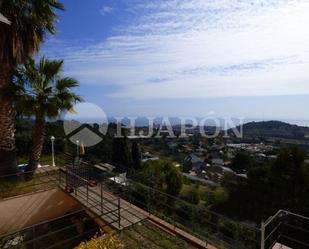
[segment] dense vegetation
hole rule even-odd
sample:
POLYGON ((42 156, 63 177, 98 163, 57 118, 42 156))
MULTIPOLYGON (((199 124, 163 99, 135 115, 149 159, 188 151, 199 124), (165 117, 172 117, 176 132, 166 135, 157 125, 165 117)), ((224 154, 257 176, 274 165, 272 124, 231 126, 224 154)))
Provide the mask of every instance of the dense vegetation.
POLYGON ((275 160, 268 164, 257 165, 249 170, 247 179, 227 174, 224 178, 222 184, 229 196, 226 202, 216 205, 215 209, 238 219, 255 221, 259 223, 275 213, 280 209, 284 209, 309 216, 309 204, 308 200, 309 180, 309 166, 305 164, 306 154, 300 148, 294 147, 283 149, 275 160))
POLYGON ((168 194, 174 196, 178 196, 182 188, 183 181, 180 170, 174 166, 171 162, 162 160, 158 160, 154 161, 148 161, 143 165, 142 176, 138 181, 146 184, 146 185, 154 188, 160 190, 164 191, 168 194))

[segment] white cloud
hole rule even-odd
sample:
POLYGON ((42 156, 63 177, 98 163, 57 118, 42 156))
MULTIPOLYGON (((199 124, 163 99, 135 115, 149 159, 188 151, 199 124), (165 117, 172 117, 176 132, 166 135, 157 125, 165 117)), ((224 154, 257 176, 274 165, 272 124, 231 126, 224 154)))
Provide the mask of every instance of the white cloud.
POLYGON ((115 9, 113 7, 107 6, 103 6, 100 10, 101 15, 103 15, 103 16, 114 12, 115 9))
POLYGON ((144 98, 214 97, 221 96, 281 95, 288 94, 309 94, 309 28, 309 1, 305 0, 216 0, 212 1, 198 0, 164 0, 160 1, 137 1, 127 10, 134 16, 131 23, 120 27, 116 27, 117 34, 100 43, 86 47, 72 48, 66 55, 67 73, 79 79, 82 84, 97 84, 116 85, 118 90, 110 95, 114 97, 144 98))

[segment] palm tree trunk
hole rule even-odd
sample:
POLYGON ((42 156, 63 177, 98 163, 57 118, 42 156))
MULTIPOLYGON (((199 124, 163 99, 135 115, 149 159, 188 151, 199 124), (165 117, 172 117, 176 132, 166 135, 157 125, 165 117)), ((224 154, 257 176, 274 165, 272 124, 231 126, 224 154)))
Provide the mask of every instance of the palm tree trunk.
POLYGON ((37 168, 40 160, 41 155, 44 142, 45 130, 45 121, 44 117, 38 116, 36 116, 34 128, 33 137, 33 143, 31 153, 28 164, 27 171, 30 171, 30 176, 32 176, 34 172, 37 168))
MULTIPOLYGON (((12 174, 17 172, 16 152, 15 143, 15 111, 10 101, 2 97, 0 100, 0 175, 12 174)), ((0 87, 2 87, 9 83, 10 78, 12 69, 7 65, 3 65, 1 62, 0 67, 0 87)))

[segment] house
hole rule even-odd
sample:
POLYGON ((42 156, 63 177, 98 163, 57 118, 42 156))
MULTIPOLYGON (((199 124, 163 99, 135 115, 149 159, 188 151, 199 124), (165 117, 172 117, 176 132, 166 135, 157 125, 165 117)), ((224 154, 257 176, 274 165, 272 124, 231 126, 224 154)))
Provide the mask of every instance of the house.
POLYGON ((192 170, 194 170, 196 172, 200 172, 204 169, 206 164, 203 162, 196 162, 192 164, 192 170))
POLYGON ((192 164, 195 163, 199 162, 203 162, 204 161, 193 153, 190 153, 185 159, 186 161, 190 161, 192 164))
POLYGON ((192 153, 188 155, 184 160, 191 163, 192 167, 192 170, 196 172, 201 172, 206 166, 205 162, 199 157, 197 156, 193 153, 192 153))
POLYGON ((170 142, 166 145, 168 145, 169 149, 175 151, 177 148, 178 146, 179 145, 173 142, 170 142))
POLYGON ((198 148, 194 151, 200 156, 205 155, 203 154, 207 153, 207 150, 201 147, 198 148))
POLYGON ((157 160, 159 160, 159 157, 152 155, 148 152, 144 152, 146 153, 142 153, 142 162, 152 161, 157 160))
POLYGON ((220 167, 224 165, 224 163, 223 159, 217 158, 215 158, 211 160, 211 165, 214 166, 219 166, 220 167))
POLYGON ((182 145, 181 148, 182 146, 182 151, 187 152, 189 153, 193 151, 193 149, 188 145, 182 145))
POLYGON ((117 176, 115 176, 108 179, 116 183, 117 184, 125 186, 128 186, 129 184, 127 180, 126 173, 122 173, 124 174, 120 174, 117 176))
POLYGON ((103 171, 109 172, 113 172, 113 171, 115 168, 116 167, 112 165, 107 163, 98 163, 100 164, 95 164, 94 166, 95 168, 100 170, 103 171))
POLYGON ((231 168, 227 167, 221 167, 224 173, 235 173, 231 168))
POLYGON ((219 174, 223 174, 224 170, 223 171, 223 167, 219 166, 209 166, 208 168, 207 166, 206 172, 216 173, 219 174))

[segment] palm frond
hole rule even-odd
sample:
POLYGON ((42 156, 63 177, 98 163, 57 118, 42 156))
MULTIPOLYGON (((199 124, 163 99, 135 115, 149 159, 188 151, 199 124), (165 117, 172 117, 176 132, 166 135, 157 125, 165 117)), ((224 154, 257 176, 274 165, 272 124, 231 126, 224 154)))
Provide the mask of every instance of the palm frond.
POLYGON ((5 64, 14 65, 24 63, 27 58, 37 52, 41 43, 45 40, 47 33, 55 34, 55 26, 58 18, 56 10, 63 10, 64 8, 62 4, 57 0, 8 0, 1 3, 1 13, 11 21, 11 25, 0 25, 0 61, 5 64))
POLYGON ((58 91, 62 91, 68 88, 73 88, 79 86, 79 85, 78 81, 73 78, 67 77, 63 78, 62 78, 58 80, 57 80, 56 84, 56 88, 58 91))
POLYGON ((39 69, 39 70, 42 76, 45 76, 41 78, 42 82, 42 86, 43 88, 48 87, 49 84, 53 83, 54 79, 55 81, 59 75, 62 71, 63 64, 63 60, 51 60, 45 59, 44 57, 40 60, 39 69))
POLYGON ((50 117, 50 118, 57 117, 61 112, 68 111, 72 111, 75 104, 83 101, 82 97, 72 92, 72 89, 78 86, 78 81, 72 78, 68 77, 61 78, 61 70, 63 66, 63 60, 49 60, 43 57, 37 63, 30 57, 24 65, 17 68, 12 79, 12 84, 6 89, 1 90, 0 94, 8 94, 8 96, 12 95, 11 99, 14 103, 19 113, 26 115, 35 115, 50 117))

